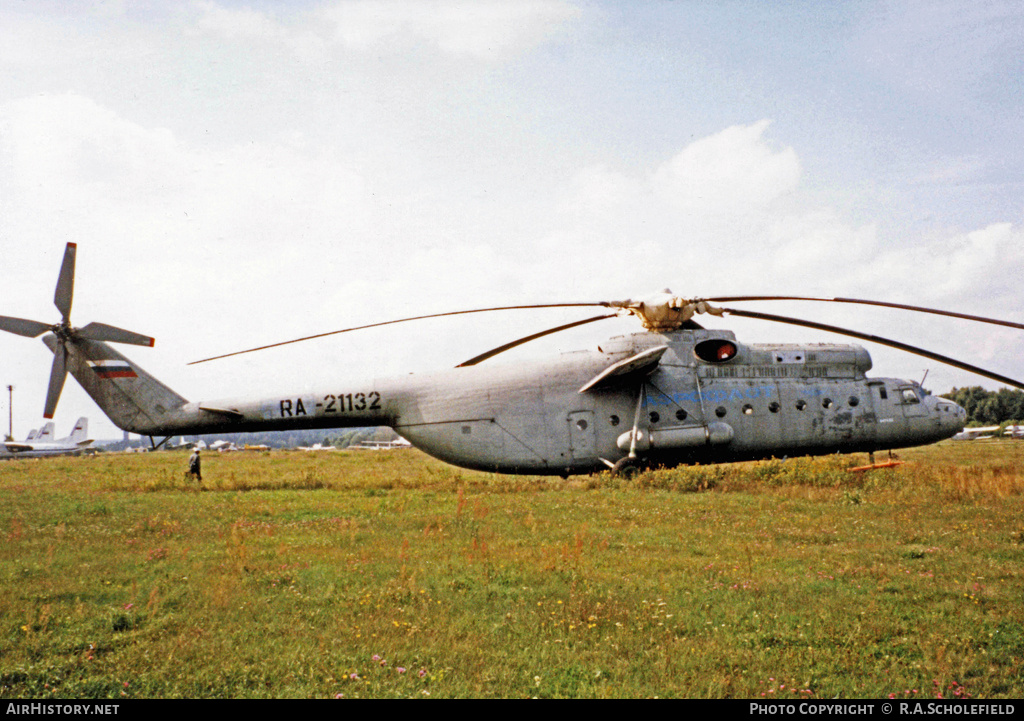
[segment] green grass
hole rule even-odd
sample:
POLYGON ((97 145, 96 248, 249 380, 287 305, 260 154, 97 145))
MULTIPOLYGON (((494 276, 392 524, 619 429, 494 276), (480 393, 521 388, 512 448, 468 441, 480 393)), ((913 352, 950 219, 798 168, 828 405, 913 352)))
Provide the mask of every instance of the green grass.
POLYGON ((7 698, 158 697, 740 697, 1024 697, 1024 442, 945 443, 905 452, 903 467, 860 475, 845 471, 866 457, 837 457, 650 471, 629 482, 602 475, 569 479, 491 475, 454 469, 414 451, 208 455, 202 488, 183 479, 186 456, 166 453, 0 463, 0 695, 7 698))

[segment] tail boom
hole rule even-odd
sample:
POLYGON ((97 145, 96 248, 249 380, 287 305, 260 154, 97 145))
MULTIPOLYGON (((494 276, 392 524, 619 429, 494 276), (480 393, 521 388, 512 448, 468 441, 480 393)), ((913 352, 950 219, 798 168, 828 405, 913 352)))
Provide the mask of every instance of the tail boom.
MULTIPOLYGON (((114 424, 123 430, 143 435, 160 436, 229 432, 253 432, 273 430, 297 430, 347 427, 393 426, 396 415, 394 394, 385 394, 371 384, 363 384, 358 392, 335 394, 305 394, 250 400, 226 400, 211 402, 189 402, 104 342, 76 339, 63 344, 67 351, 67 369, 114 424)), ((62 347, 52 335, 43 339, 51 351, 60 352, 62 347)))

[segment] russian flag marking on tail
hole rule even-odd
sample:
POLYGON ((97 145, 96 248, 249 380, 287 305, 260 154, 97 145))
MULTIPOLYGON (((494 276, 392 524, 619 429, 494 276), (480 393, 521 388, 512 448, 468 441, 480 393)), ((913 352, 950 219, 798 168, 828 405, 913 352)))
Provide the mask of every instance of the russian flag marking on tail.
POLYGON ((96 373, 98 377, 106 379, 113 378, 132 378, 137 377, 136 373, 128 362, 121 360, 91 360, 87 362, 96 373))

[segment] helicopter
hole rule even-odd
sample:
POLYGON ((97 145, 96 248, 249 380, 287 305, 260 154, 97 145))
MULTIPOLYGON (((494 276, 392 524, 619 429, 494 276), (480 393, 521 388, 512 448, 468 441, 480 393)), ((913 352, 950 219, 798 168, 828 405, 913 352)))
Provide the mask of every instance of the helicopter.
POLYGON ((606 312, 511 341, 446 370, 386 379, 334 382, 306 393, 190 402, 113 348, 111 342, 153 347, 153 338, 94 321, 80 329, 70 324, 77 244, 67 243, 53 301, 63 317, 57 325, 0 315, 0 330, 42 339, 54 355, 44 414, 51 419, 69 372, 118 428, 149 437, 154 450, 173 436, 210 433, 387 426, 427 454, 464 468, 500 473, 570 476, 608 470, 626 476, 643 467, 717 463, 800 455, 868 452, 924 445, 954 436, 964 428, 966 411, 952 401, 931 395, 917 381, 867 376, 873 361, 865 348, 855 344, 756 344, 740 342, 732 331, 705 327, 693 320, 697 315, 746 317, 822 330, 907 351, 1020 388, 1021 382, 927 350, 882 337, 816 322, 719 306, 724 302, 790 300, 864 304, 935 314, 1024 329, 1018 323, 933 309, 861 299, 784 296, 742 296, 686 300, 666 291, 637 300, 539 304, 452 311, 343 329, 205 359, 198 363, 340 333, 428 318, 526 308, 601 307, 606 312), (538 338, 624 314, 640 320, 644 330, 611 338, 596 347, 541 360, 503 364, 483 361, 538 338))

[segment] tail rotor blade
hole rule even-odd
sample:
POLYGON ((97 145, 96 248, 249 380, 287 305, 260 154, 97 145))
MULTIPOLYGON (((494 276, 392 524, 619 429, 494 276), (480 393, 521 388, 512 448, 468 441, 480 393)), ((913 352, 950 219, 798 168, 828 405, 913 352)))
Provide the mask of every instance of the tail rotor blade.
POLYGON ((54 362, 52 367, 44 412, 44 417, 48 419, 52 419, 64 385, 67 373, 66 364, 67 351, 62 342, 58 347, 54 349, 54 362))
POLYGON ((25 319, 4 316, 0 316, 0 330, 1 330, 28 337, 37 337, 50 330, 51 326, 47 324, 25 319))
POLYGON ((102 323, 92 322, 75 332, 74 337, 79 339, 123 343, 151 347, 156 343, 153 338, 102 323))
POLYGON ((65 252, 54 296, 54 302, 57 308, 61 311, 64 323, 68 323, 69 321, 73 298, 75 267, 77 247, 75 243, 68 243, 65 252))

